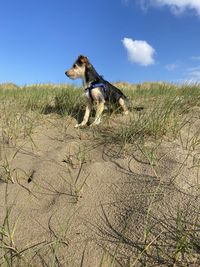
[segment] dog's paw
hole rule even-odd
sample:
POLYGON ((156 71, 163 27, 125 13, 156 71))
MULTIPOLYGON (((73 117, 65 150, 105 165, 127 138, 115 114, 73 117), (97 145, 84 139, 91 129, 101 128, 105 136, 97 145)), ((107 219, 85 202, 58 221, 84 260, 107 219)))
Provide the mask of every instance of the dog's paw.
POLYGON ((84 123, 79 123, 81 124, 77 124, 73 127, 77 128, 84 127, 87 125, 84 123))
POLYGON ((90 127, 93 127, 99 125, 101 122, 101 118, 96 119, 91 125, 90 123, 90 127))
POLYGON ((123 115, 129 115, 129 111, 127 111, 129 110, 125 111, 124 110, 123 115))
POLYGON ((93 123, 88 126, 91 127, 91 128, 96 126, 98 124, 93 123))

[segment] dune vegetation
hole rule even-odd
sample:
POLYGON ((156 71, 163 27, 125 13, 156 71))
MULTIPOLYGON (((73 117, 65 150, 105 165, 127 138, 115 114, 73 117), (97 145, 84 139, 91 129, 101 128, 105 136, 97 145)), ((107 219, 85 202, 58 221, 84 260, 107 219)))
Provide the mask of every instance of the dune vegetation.
MULTIPOLYGON (((82 89, 71 85, 61 84, 40 84, 20 86, 10 83, 0 84, 0 224, 0 266, 18 267, 35 266, 103 267, 164 266, 200 266, 200 153, 200 84, 187 84, 179 85, 164 83, 147 83, 131 85, 125 82, 119 82, 115 84, 128 96, 130 104, 130 114, 124 117, 118 107, 108 106, 104 112, 102 123, 94 128, 89 126, 75 130, 74 125, 84 116, 85 100, 82 89)), ((90 122, 95 118, 93 113, 90 122)))

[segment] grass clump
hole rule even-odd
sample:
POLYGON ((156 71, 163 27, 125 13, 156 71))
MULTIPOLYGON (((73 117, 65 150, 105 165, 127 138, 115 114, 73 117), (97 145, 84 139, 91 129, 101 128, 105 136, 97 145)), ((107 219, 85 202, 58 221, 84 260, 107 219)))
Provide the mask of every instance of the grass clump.
POLYGON ((125 126, 119 127, 116 131, 111 133, 111 139, 124 145, 128 143, 132 144, 138 139, 142 140, 150 138, 156 140, 166 135, 176 138, 181 130, 189 121, 188 117, 184 116, 191 112, 190 120, 196 115, 192 113, 192 107, 199 107, 200 103, 200 86, 196 85, 185 86, 179 87, 166 85, 162 85, 159 87, 147 89, 139 88, 132 92, 125 92, 129 95, 132 102, 133 109, 129 123, 125 126), (137 104, 144 107, 137 113, 137 104))
POLYGON ((44 112, 50 107, 54 108, 53 111, 57 111, 61 113, 70 112, 73 107, 77 99, 81 94, 79 90, 73 86, 67 85, 59 85, 43 84, 45 85, 40 85, 24 86, 14 89, 7 90, 4 86, 0 87, 0 101, 8 103, 9 101, 13 103, 17 103, 17 105, 25 110, 33 110, 42 113, 44 112), (54 109, 57 108, 57 110, 54 109))

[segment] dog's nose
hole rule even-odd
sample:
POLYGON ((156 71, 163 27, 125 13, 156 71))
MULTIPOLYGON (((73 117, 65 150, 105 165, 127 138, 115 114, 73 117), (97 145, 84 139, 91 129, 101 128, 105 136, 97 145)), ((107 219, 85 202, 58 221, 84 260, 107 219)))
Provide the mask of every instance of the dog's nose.
POLYGON ((68 71, 67 72, 66 70, 65 75, 68 76, 68 71))

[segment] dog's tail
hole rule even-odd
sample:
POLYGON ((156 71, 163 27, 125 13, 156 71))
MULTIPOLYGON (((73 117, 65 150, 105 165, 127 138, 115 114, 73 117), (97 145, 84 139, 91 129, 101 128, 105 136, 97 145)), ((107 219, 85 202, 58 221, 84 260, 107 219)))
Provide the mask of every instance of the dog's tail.
POLYGON ((133 103, 129 97, 125 96, 125 98, 123 98, 125 102, 125 104, 129 111, 135 111, 133 110, 137 111, 140 111, 144 110, 144 106, 134 106, 133 103))
POLYGON ((123 94, 123 98, 125 102, 125 104, 127 108, 127 109, 131 111, 133 108, 132 102, 129 97, 128 97, 124 95, 123 94))

